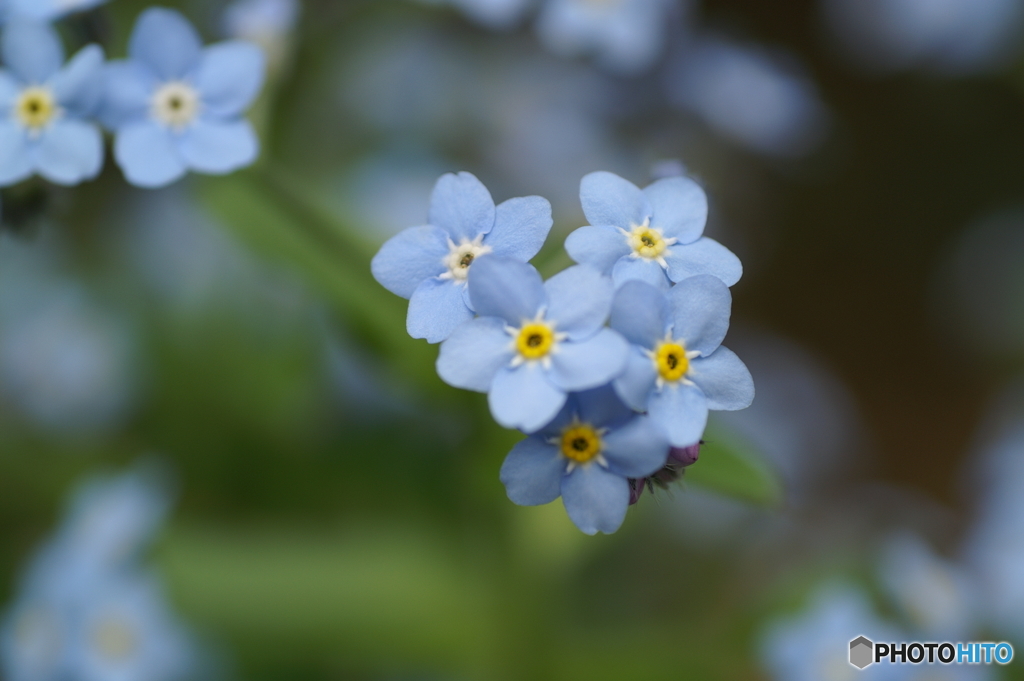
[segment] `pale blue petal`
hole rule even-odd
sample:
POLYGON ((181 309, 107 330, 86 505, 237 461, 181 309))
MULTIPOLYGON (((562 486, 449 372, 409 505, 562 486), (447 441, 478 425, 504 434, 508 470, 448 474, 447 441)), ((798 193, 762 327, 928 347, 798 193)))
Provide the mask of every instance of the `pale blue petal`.
POLYGON ((578 415, 580 410, 578 402, 575 398, 578 394, 569 395, 563 406, 556 416, 548 423, 544 427, 537 431, 537 435, 549 438, 561 438, 564 430, 578 415))
POLYGON ((46 179, 54 183, 64 185, 74 185, 97 176, 102 166, 104 147, 101 133, 97 125, 72 118, 65 118, 55 122, 46 129, 32 149, 34 164, 38 173, 46 179))
POLYGON ((625 478, 608 471, 596 464, 577 467, 561 480, 561 493, 566 510, 571 520, 580 530, 589 535, 595 535, 598 531, 610 534, 616 531, 624 521, 629 501, 629 487, 625 478))
POLYGON ((103 92, 103 72, 104 52, 98 45, 89 45, 80 50, 50 81, 56 99, 64 109, 78 117, 91 117, 99 105, 103 92))
POLYGON ((610 382, 624 371, 629 351, 629 345, 621 335, 610 329, 604 328, 591 338, 578 342, 564 342, 558 345, 558 350, 551 357, 552 362, 550 372, 551 381, 560 388, 567 391, 579 391, 597 387, 610 382))
POLYGON ((733 411, 746 408, 752 403, 754 396, 754 383, 749 371, 742 361, 731 350, 720 346, 714 353, 705 358, 696 358, 691 361, 688 377, 701 388, 707 399, 709 409, 733 411))
POLYGON ((144 11, 137 21, 130 38, 129 53, 132 59, 140 61, 157 75, 161 80, 180 80, 192 73, 199 63, 202 55, 202 43, 197 32, 184 16, 177 11, 169 9, 154 7, 144 11))
POLYGON ((199 119, 182 134, 176 137, 177 146, 181 156, 192 170, 210 174, 226 174, 247 166, 255 161, 259 152, 259 142, 251 124, 246 119, 222 122, 209 119, 199 119))
POLYGON ((648 476, 663 467, 667 460, 670 446, 665 432, 647 416, 636 416, 627 423, 607 433, 603 438, 604 449, 603 454, 608 463, 610 471, 626 477, 637 478, 648 476))
POLYGON ((575 393, 569 398, 576 410, 579 419, 596 427, 602 427, 619 425, 626 422, 633 414, 632 410, 621 401, 609 384, 597 388, 575 393))
POLYGON ((509 364, 513 356, 510 337, 505 331, 505 325, 502 320, 494 318, 477 318, 457 328, 440 347, 436 368, 441 379, 454 387, 488 393, 498 371, 509 364))
POLYGON ((99 114, 99 118, 107 128, 115 130, 130 122, 139 122, 148 118, 151 98, 157 85, 154 75, 140 63, 132 61, 113 61, 107 63, 103 70, 103 91, 99 114))
POLYGON ((473 319, 473 313, 465 304, 462 293, 463 284, 457 284, 453 281, 430 278, 423 281, 414 292, 410 300, 407 317, 407 331, 411 337, 426 340, 430 343, 438 343, 448 338, 457 327, 473 319))
POLYGON ((386 241, 371 261, 371 270, 375 279, 388 290, 404 298, 410 298, 416 289, 424 280, 441 275, 448 267, 443 263, 449 252, 446 234, 440 229, 431 225, 407 228, 386 241))
POLYGON ((535 432, 549 423, 560 411, 566 400, 566 394, 551 384, 542 368, 535 364, 524 364, 514 369, 502 368, 496 374, 489 393, 489 403, 492 415, 501 426, 508 428, 516 428, 528 433, 535 432))
POLYGON ((494 226, 482 242, 491 248, 495 255, 512 258, 526 262, 533 258, 541 249, 553 224, 551 205, 545 198, 535 196, 510 199, 497 206, 494 226))
POLYGON ((708 212, 708 202, 704 190, 693 180, 683 177, 669 177, 657 181, 643 190, 649 199, 653 208, 652 227, 662 228, 664 236, 677 239, 684 244, 688 244, 700 238, 705 228, 708 212))
POLYGON ((587 175, 582 179, 580 196, 584 214, 591 225, 608 225, 628 230, 634 226, 643 224, 652 214, 652 207, 646 195, 632 183, 610 172, 598 171, 587 175))
POLYGON ((469 291, 472 307, 478 315, 500 317, 514 327, 520 327, 524 321, 534 319, 540 309, 547 301, 543 283, 539 274, 531 265, 519 261, 488 255, 473 261, 468 277, 469 291))
POLYGON ((582 340, 591 336, 605 324, 611 309, 614 291, 612 281, 590 266, 578 265, 566 269, 549 279, 544 285, 548 301, 548 306, 545 318, 554 322, 557 331, 567 333, 570 340, 582 340))
POLYGON ((629 342, 652 350, 656 343, 664 338, 668 320, 668 303, 662 291, 642 281, 634 280, 623 283, 615 293, 609 325, 624 336, 629 342))
POLYGON ((657 378, 657 373, 652 360, 638 346, 631 346, 625 371, 613 381, 613 386, 620 398, 632 408, 638 411, 646 411, 648 407, 648 400, 657 378))
POLYGON ((156 123, 147 121, 127 125, 120 129, 115 137, 114 152, 115 158, 129 182, 138 186, 152 188, 163 186, 181 178, 188 171, 176 148, 170 132, 156 123))
POLYGON ((8 23, 0 37, 0 57, 7 68, 25 85, 43 85, 60 69, 64 62, 64 52, 59 36, 50 25, 24 19, 16 19, 8 23))
POLYGON ((691 244, 678 244, 667 249, 663 255, 669 267, 668 274, 674 283, 699 274, 709 274, 717 277, 730 287, 738 282, 742 276, 742 264, 736 255, 716 241, 707 237, 703 237, 691 244))
POLYGON ((243 41, 229 41, 210 46, 204 50, 193 81, 201 96, 204 115, 220 118, 235 117, 244 112, 255 100, 263 85, 266 59, 262 50, 254 44, 243 41))
POLYGON ((699 442, 706 426, 708 412, 707 399, 701 390, 695 386, 678 383, 668 383, 660 391, 656 390, 651 394, 649 402, 649 414, 652 420, 665 431, 672 446, 685 447, 699 442))
POLYGON ((0 69, 0 110, 9 111, 14 105, 22 90, 22 86, 13 76, 10 72, 0 69))
POLYGON ((20 126, 13 122, 5 120, 0 120, 0 186, 8 186, 27 178, 32 175, 33 169, 26 136, 20 126))
POLYGON ((496 209, 491 195, 484 185, 473 175, 467 172, 461 172, 456 175, 451 173, 443 175, 436 183, 431 196, 428 222, 446 231, 456 243, 463 239, 473 239, 479 235, 489 233, 495 224, 496 209))
POLYGON ((566 238, 565 247, 570 257, 577 263, 591 265, 605 274, 610 274, 614 265, 620 258, 629 254, 631 249, 625 236, 614 227, 605 225, 579 227, 566 238))
POLYGON ((664 269, 655 261, 643 258, 627 257, 620 258, 613 268, 612 277, 615 287, 621 286, 628 281, 642 281, 663 291, 668 289, 671 285, 664 269))
POLYGON ((717 278, 710 275, 699 275, 685 280, 673 287, 666 295, 670 305, 673 327, 672 334, 674 338, 684 341, 687 350, 699 351, 703 356, 708 356, 721 344, 728 330, 731 311, 731 294, 727 286, 717 278))
POLYGON ((500 470, 500 480, 505 485, 508 498, 518 505, 533 506, 547 504, 559 497, 562 477, 565 473, 567 463, 556 447, 548 443, 542 438, 534 436, 525 439, 516 444, 505 459, 500 470))

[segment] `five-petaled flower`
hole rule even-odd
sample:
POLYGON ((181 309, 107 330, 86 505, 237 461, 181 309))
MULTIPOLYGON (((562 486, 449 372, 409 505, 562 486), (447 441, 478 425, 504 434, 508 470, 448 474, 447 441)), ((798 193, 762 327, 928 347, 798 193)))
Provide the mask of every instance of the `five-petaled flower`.
POLYGON ((458 326, 472 319, 474 309, 467 287, 468 275, 476 258, 489 253, 526 262, 540 250, 552 225, 551 208, 547 200, 537 196, 509 199, 496 207, 486 187, 471 173, 443 175, 435 185, 431 199, 427 225, 406 229, 385 243, 371 263, 372 274, 387 290, 410 300, 407 318, 407 328, 411 336, 435 343, 447 339, 458 326))
POLYGON ((577 229, 566 239, 566 249, 576 262, 592 265, 612 277, 617 287, 627 280, 639 279, 663 289, 688 277, 700 274, 712 274, 731 287, 742 276, 742 265, 734 254, 716 241, 702 236, 708 213, 707 199, 703 190, 692 180, 682 177, 663 178, 642 190, 619 176, 603 171, 589 174, 581 181, 581 203, 590 225, 577 229))

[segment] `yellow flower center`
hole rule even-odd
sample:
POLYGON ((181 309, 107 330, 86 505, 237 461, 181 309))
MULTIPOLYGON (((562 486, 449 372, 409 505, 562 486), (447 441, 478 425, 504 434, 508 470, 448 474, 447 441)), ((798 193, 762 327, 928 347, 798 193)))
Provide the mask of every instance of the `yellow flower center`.
POLYGON ((690 363, 684 346, 674 342, 664 342, 657 348, 654 358, 656 367, 661 378, 665 380, 674 382, 679 380, 688 372, 690 363))
POLYGON ((96 628, 94 636, 94 643, 103 655, 111 659, 124 659, 131 655, 137 646, 136 636, 130 627, 123 622, 113 619, 104 621, 96 628))
POLYGON ((519 354, 526 359, 531 360, 541 359, 549 354, 552 349, 556 339, 553 330, 546 324, 539 322, 526 323, 520 330, 516 340, 516 348, 519 354))
POLYGON ((578 463, 587 463, 599 455, 602 449, 602 441, 599 433, 591 425, 575 423, 564 430, 561 441, 561 452, 567 458, 578 463))
POLYGON ((179 130, 189 126, 198 115, 201 104, 198 91, 186 82, 174 81, 166 83, 156 90, 151 101, 151 114, 158 121, 169 127, 179 130))
POLYGON ((52 120, 58 109, 56 101, 50 89, 45 87, 34 86, 24 89, 15 103, 15 114, 17 119, 26 127, 36 130, 43 128, 52 120))
POLYGON ((628 236, 630 246, 638 256, 649 259, 658 259, 670 244, 662 235, 661 230, 646 225, 634 226, 628 236))

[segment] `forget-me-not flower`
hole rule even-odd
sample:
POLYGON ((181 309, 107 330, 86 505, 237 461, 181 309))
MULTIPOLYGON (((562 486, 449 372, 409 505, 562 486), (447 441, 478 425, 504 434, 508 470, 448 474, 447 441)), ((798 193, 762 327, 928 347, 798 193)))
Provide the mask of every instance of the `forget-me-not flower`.
POLYGON ((535 196, 509 199, 496 207, 486 187, 472 173, 444 174, 436 183, 431 198, 427 225, 408 228, 387 241, 373 259, 371 266, 374 277, 388 290, 410 300, 407 318, 407 329, 411 336, 435 343, 447 339, 458 326, 472 319, 475 308, 467 288, 468 276, 477 257, 490 254, 527 262, 540 250, 552 225, 551 208, 547 200, 535 196))
POLYGON ((565 243, 566 249, 575 262, 591 265, 611 276, 617 286, 628 280, 639 279, 663 289, 690 276, 711 273, 731 287, 742 276, 742 265, 734 254, 716 241, 702 236, 708 214, 708 203, 704 191, 692 180, 682 177, 670 177, 659 180, 642 190, 614 173, 600 171, 583 177, 580 194, 583 210, 590 224, 571 232, 565 243))
POLYGON ((626 371, 612 383, 622 399, 634 409, 648 411, 655 422, 665 429, 673 446, 686 447, 699 441, 706 425, 708 410, 738 410, 749 406, 754 397, 754 386, 749 371, 735 353, 720 345, 728 329, 732 299, 728 287, 712 275, 699 275, 684 280, 665 293, 641 281, 628 281, 616 293, 611 314, 611 327, 625 336, 632 345, 626 371))
POLYGON ((115 132, 114 157, 130 183, 144 187, 160 187, 181 178, 189 170, 211 174, 225 174, 251 164, 258 155, 259 144, 251 124, 242 115, 259 94, 264 78, 264 54, 256 45, 243 41, 228 41, 204 48, 192 25, 178 12, 162 8, 149 8, 139 17, 129 41, 129 59, 107 64, 101 120, 115 132))
POLYGON ((73 185, 96 176, 102 167, 103 145, 100 129, 90 119, 99 104, 104 53, 96 44, 85 47, 65 65, 63 47, 55 30, 48 25, 18 18, 7 24, 0 39, 0 55, 5 66, 0 72, 0 186, 10 185, 37 174, 56 184, 73 185))
POLYGON ((569 517, 584 532, 592 535, 599 531, 609 533, 616 531, 623 522, 630 499, 629 478, 640 478, 652 474, 664 465, 669 451, 669 444, 662 430, 646 416, 636 414, 624 405, 609 386, 570 395, 557 417, 538 432, 516 444, 503 463, 500 476, 510 499, 519 505, 543 505, 561 496, 569 517))
MULTIPOLYGON (((104 4, 108 0, 6 0, 8 11, 11 15, 20 16, 41 21, 52 21, 71 13, 84 11, 104 4)), ((0 13, 2 13, 4 0, 0 0, 0 13)))
POLYGON ((624 371, 629 346, 619 334, 604 326, 611 308, 613 290, 611 281, 587 265, 569 268, 543 283, 538 272, 529 264, 488 255, 475 264, 469 276, 469 295, 479 317, 459 327, 442 345, 436 367, 442 379, 453 386, 488 393, 492 415, 500 425, 533 433, 551 421, 565 404, 567 393, 601 387, 624 371))

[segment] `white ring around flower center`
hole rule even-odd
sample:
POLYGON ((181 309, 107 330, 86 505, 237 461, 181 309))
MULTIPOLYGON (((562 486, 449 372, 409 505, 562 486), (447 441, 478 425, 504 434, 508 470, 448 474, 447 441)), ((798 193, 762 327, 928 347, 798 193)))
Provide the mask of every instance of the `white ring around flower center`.
POLYGON ((457 244, 450 239, 448 241, 449 253, 444 259, 444 264, 448 271, 441 275, 441 279, 453 279, 457 281, 463 281, 467 279, 470 267, 476 258, 492 252, 491 248, 482 244, 484 235, 479 235, 473 240, 463 239, 457 244))
POLYGON ((648 216, 641 225, 631 225, 630 230, 619 228, 631 250, 630 257, 636 259, 643 259, 656 262, 664 268, 669 268, 664 256, 665 251, 670 247, 678 242, 677 238, 666 238, 661 228, 651 226, 651 221, 648 216))
POLYGON ((190 84, 180 81, 171 81, 160 86, 153 95, 150 104, 151 115, 157 121, 176 130, 181 130, 192 124, 200 112, 201 102, 198 91, 190 84))

